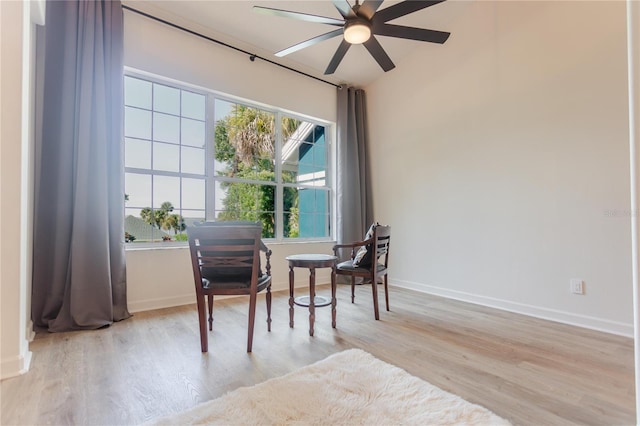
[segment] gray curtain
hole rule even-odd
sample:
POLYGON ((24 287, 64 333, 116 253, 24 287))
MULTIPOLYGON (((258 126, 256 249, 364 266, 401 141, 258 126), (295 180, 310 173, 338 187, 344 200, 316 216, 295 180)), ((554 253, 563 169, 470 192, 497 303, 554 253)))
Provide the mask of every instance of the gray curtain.
POLYGON ((367 149, 368 142, 365 92, 360 89, 344 87, 338 90, 337 119, 337 243, 347 243, 362 240, 367 229, 374 219, 373 212, 367 149))
POLYGON ((36 172, 32 301, 32 317, 35 327, 55 332, 78 329, 95 329, 129 317, 126 299, 126 278, 124 244, 124 185, 122 140, 123 118, 123 19, 120 1, 48 1, 47 6, 41 128, 36 139, 36 172))

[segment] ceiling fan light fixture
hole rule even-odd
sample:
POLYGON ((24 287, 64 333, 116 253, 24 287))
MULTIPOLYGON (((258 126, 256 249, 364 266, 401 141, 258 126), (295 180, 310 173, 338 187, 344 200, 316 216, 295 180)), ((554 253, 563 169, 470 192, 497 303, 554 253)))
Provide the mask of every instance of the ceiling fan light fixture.
POLYGON ((348 43, 353 44, 361 44, 367 41, 371 36, 371 30, 370 25, 367 21, 358 19, 347 23, 344 28, 344 38, 348 43))

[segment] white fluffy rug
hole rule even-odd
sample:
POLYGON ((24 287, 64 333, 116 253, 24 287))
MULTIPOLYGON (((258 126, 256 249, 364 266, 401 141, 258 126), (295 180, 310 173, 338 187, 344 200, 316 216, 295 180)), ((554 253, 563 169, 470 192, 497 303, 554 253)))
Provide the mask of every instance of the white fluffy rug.
POLYGON ((202 404, 182 413, 158 419, 152 424, 163 425, 210 424, 231 425, 322 425, 397 425, 401 424, 424 425, 508 425, 509 423, 481 406, 475 405, 409 374, 402 369, 386 363, 359 349, 351 349, 333 355, 316 363, 299 369, 282 377, 274 378, 254 386, 237 389, 219 398, 202 404))

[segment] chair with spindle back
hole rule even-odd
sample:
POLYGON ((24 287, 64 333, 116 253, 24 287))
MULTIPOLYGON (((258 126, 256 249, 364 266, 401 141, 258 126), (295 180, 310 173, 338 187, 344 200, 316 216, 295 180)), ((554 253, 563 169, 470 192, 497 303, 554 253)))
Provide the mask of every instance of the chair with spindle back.
POLYGON ((209 330, 212 330, 213 299, 215 295, 250 295, 249 310, 247 352, 251 352, 255 317, 257 294, 266 289, 267 323, 269 332, 271 327, 271 285, 270 262, 271 251, 264 244, 261 239, 262 228, 259 223, 235 222, 202 222, 191 227, 187 230, 195 284, 200 331, 202 352, 208 352, 208 337, 205 314, 205 296, 208 303, 208 314, 209 330), (265 252, 266 262, 266 273, 261 272, 260 251, 265 252))
POLYGON ((383 277, 383 281, 385 294, 386 310, 389 311, 388 285, 388 261, 390 237, 390 226, 385 226, 374 223, 370 228, 364 240, 348 244, 338 244, 333 247, 334 254, 339 257, 339 249, 351 248, 350 259, 346 261, 338 263, 335 274, 351 276, 351 298, 353 304, 355 297, 355 281, 356 277, 363 278, 364 282, 371 282, 372 288, 375 320, 379 320, 378 298, 376 285, 379 278, 383 277))

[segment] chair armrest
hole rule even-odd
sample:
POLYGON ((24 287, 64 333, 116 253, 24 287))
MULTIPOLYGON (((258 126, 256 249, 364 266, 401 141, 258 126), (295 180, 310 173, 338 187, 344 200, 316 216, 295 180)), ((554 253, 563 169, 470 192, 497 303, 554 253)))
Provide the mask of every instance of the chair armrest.
POLYGON ((266 263, 265 267, 266 271, 267 276, 271 276, 271 269, 270 258, 272 254, 272 251, 269 249, 267 249, 265 253, 266 263))
POLYGON ((272 250, 269 249, 261 239, 260 241, 260 251, 266 252, 265 253, 266 263, 265 267, 267 275, 271 276, 271 269, 270 258, 272 254, 272 250))
POLYGON ((338 250, 340 249, 347 248, 351 248, 351 258, 352 260, 355 256, 355 249, 358 247, 367 246, 365 245, 370 244, 373 242, 373 238, 370 238, 370 239, 362 241, 355 242, 350 244, 337 244, 333 246, 333 249, 334 255, 338 256, 338 250))
POLYGON ((373 238, 372 238, 362 241, 355 242, 350 244, 338 244, 333 246, 333 250, 336 251, 337 249, 346 248, 354 248, 364 246, 373 242, 373 238))
POLYGON ((364 245, 365 244, 361 244, 361 242, 354 242, 356 243, 346 244, 337 244, 333 246, 333 250, 334 252, 338 250, 338 249, 349 248, 353 248, 364 245))

